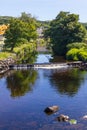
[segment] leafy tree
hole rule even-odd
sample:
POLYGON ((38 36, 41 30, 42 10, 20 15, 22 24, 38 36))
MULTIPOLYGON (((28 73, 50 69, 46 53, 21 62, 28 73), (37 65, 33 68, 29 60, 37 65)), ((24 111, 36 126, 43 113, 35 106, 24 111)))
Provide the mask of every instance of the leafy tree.
POLYGON ((4 35, 6 39, 5 42, 5 47, 10 47, 12 52, 13 48, 17 45, 15 44, 18 43, 19 39, 23 39, 22 38, 27 40, 30 41, 32 39, 36 39, 37 35, 36 31, 36 27, 33 23, 29 24, 28 22, 25 22, 17 18, 14 18, 10 20, 10 24, 8 29, 6 30, 5 35, 4 35))
POLYGON ((82 24, 78 22, 79 18, 79 16, 75 14, 71 14, 68 12, 60 12, 55 19, 51 21, 50 26, 45 32, 45 34, 44 32, 46 38, 50 37, 50 39, 52 47, 53 53, 56 55, 65 55, 67 51, 67 49, 66 45, 69 43, 78 42, 82 42, 86 34, 86 30, 84 26, 82 26, 82 24))
POLYGON ((29 24, 34 23, 32 24, 36 24, 36 20, 33 16, 32 18, 32 15, 28 13, 28 14, 24 12, 22 12, 20 17, 18 18, 21 20, 25 22, 28 22, 29 24))

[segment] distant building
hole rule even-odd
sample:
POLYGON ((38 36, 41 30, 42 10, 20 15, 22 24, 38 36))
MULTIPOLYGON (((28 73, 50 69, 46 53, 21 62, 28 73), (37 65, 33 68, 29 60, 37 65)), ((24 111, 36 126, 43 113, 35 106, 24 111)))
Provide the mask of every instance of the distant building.
POLYGON ((41 38, 43 38, 43 27, 39 27, 41 28, 37 28, 38 37, 41 38))

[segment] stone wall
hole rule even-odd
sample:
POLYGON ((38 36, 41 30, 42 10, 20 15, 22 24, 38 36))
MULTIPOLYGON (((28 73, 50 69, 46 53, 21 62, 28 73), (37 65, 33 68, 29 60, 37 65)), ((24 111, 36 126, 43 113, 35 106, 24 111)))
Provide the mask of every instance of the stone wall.
POLYGON ((9 66, 15 63, 15 60, 11 57, 8 58, 4 60, 0 60, 0 74, 2 74, 6 72, 8 69, 9 71, 9 66))

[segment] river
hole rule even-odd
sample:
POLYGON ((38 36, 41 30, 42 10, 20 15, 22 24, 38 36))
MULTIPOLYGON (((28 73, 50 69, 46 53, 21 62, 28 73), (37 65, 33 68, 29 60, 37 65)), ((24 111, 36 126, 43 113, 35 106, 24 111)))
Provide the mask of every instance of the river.
MULTIPOLYGON (((87 121, 86 117, 85 120, 83 117, 87 115, 87 71, 82 71, 78 69, 68 68, 60 68, 58 69, 38 69, 20 70, 16 70, 8 72, 7 74, 0 77, 0 130, 79 130, 87 130, 87 121), (44 108, 55 105, 59 106, 59 110, 57 112, 50 115, 49 115, 44 112, 44 108), (61 114, 68 115, 70 119, 70 120, 74 119, 75 123, 65 122, 56 120, 57 117, 61 115, 61 114)), ((49 59, 50 55, 46 55, 40 54, 42 55, 39 55, 36 62, 41 62, 41 63, 45 62, 49 62, 49 59)))

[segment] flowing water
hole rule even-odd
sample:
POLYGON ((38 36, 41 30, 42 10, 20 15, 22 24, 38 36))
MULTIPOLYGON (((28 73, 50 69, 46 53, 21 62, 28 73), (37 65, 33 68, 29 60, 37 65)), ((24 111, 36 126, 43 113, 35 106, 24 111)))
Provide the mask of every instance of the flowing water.
MULTIPOLYGON (((77 69, 69 68, 61 68, 57 69, 38 69, 20 70, 16 70, 8 72, 6 75, 0 77, 0 130, 87 130, 87 121, 86 117, 84 120, 83 116, 87 115, 87 71, 81 71, 77 69), (71 118, 69 119, 74 119, 77 121, 75 124, 71 124, 68 122, 60 122, 55 119, 61 114, 67 115, 71 118), (44 111, 45 108, 53 105, 57 105, 59 106, 59 110, 57 112, 50 115, 46 114, 44 111)), ((49 55, 43 56, 45 55, 40 55, 39 54, 37 62, 46 62, 50 61, 48 60, 49 55)))

